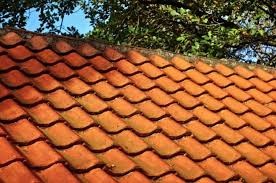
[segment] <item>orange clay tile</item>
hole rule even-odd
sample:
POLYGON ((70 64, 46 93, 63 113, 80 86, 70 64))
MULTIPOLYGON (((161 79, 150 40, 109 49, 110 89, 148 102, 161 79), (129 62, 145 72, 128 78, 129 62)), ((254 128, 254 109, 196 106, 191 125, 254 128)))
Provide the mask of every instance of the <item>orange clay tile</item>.
POLYGON ((1 72, 10 70, 11 69, 16 67, 16 63, 6 55, 2 55, 1 57, 0 55, 0 61, 1 59, 0 66, 0 70, 1 72))
POLYGON ((264 135, 275 142, 273 143, 276 143, 276 130, 275 129, 271 129, 265 132, 263 132, 263 136, 264 135))
POLYGON ((225 87, 225 91, 231 95, 231 96, 237 100, 240 100, 238 101, 243 102, 251 98, 252 98, 249 94, 235 86, 231 85, 233 86, 228 86, 226 89, 225 87))
POLYGON ((271 127, 271 124, 258 116, 252 113, 247 113, 243 115, 240 117, 244 120, 254 128, 257 130, 262 131, 263 131, 271 127))
POLYGON ((65 80, 75 75, 75 72, 65 64, 63 63, 58 63, 54 65, 49 67, 50 72, 52 75, 58 79, 63 80, 65 80))
POLYGON ((232 81, 220 74, 215 72, 211 72, 213 73, 210 73, 207 75, 214 83, 215 84, 220 87, 223 88, 228 86, 232 84, 232 81))
POLYGON ((21 45, 18 46, 7 50, 9 56, 16 60, 21 61, 25 60, 31 57, 32 57, 33 53, 31 52, 25 47, 21 45))
POLYGON ((231 164, 235 162, 240 159, 242 158, 241 154, 237 152, 234 148, 230 147, 229 145, 224 142, 220 140, 214 140, 207 144, 207 146, 213 153, 217 155, 218 158, 223 162, 227 164, 231 164))
POLYGON ((220 110, 225 107, 224 104, 214 98, 207 94, 203 95, 202 94, 199 98, 198 96, 199 101, 201 101, 205 107, 209 109, 209 110, 216 111, 220 110))
POLYGON ((215 158, 209 158, 199 163, 200 166, 213 178, 217 181, 227 181, 237 177, 237 176, 234 172, 219 161, 215 158))
POLYGON ((185 71, 194 67, 193 65, 183 58, 179 57, 180 56, 176 56, 172 58, 171 61, 174 66, 178 69, 182 71, 185 71))
POLYGON ((140 73, 138 74, 136 74, 132 76, 130 76, 130 78, 135 85, 142 90, 148 90, 154 87, 155 87, 155 83, 150 79, 144 75, 140 73))
MULTIPOLYGON (((207 177, 202 177, 204 178, 200 178, 197 182, 196 180, 196 183, 215 183, 213 180, 207 177)), ((232 182, 231 180, 231 183, 235 183, 237 182, 232 182)), ((242 182, 238 182, 236 183, 240 183, 242 182)))
POLYGON ((128 101, 132 103, 136 103, 141 102, 148 98, 146 94, 134 86, 133 85, 130 85, 126 86, 120 89, 120 91, 128 101))
MULTIPOLYGON (((267 94, 267 95, 272 98, 273 98, 274 101, 276 101, 276 91, 272 91, 267 94)), ((257 100, 257 99, 256 98, 256 100, 257 100)), ((259 102, 260 102, 260 101, 259 100, 259 102)))
POLYGON ((161 106, 166 106, 174 102, 174 99, 169 95, 163 91, 158 88, 154 88, 150 90, 146 92, 145 92, 151 99, 152 101, 161 106))
POLYGON ((247 80, 237 75, 233 75, 229 77, 230 80, 234 82, 236 86, 244 90, 245 90, 249 89, 253 87, 253 84, 251 83, 247 80))
POLYGON ((118 132, 126 128, 127 126, 123 120, 119 117, 113 113, 109 111, 105 111, 107 112, 102 112, 102 113, 98 115, 94 115, 93 117, 98 124, 102 126, 102 128, 106 130, 107 132, 114 133, 118 132))
POLYGON ((248 127, 245 127, 239 130, 240 135, 241 134, 245 137, 253 144, 258 147, 261 147, 266 145, 272 142, 270 139, 261 133, 257 131, 252 128, 248 127))
POLYGON ((26 158, 31 167, 35 167, 40 168, 47 167, 56 163, 62 161, 62 159, 60 155, 46 143, 43 141, 39 141, 30 145, 17 147, 20 151, 26 158))
POLYGON ((193 121, 191 122, 190 122, 186 125, 185 126, 187 129, 191 131, 191 132, 195 137, 196 138, 200 141, 206 142, 211 140, 215 138, 216 138, 216 133, 212 130, 207 127, 201 123, 197 121, 193 121))
POLYGON ((166 112, 160 107, 148 100, 149 101, 145 101, 137 104, 137 108, 147 117, 150 119, 159 119, 166 115, 166 112))
POLYGON ((113 146, 113 142, 111 138, 104 132, 99 128, 97 127, 90 127, 92 128, 78 132, 78 133, 85 143, 89 145, 88 146, 91 150, 96 151, 101 151, 105 150, 110 147, 113 146))
POLYGON ((240 128, 246 125, 246 122, 241 118, 235 114, 228 110, 223 110, 218 113, 227 125, 231 126, 230 127, 235 129, 240 128))
POLYGON ((84 83, 84 82, 77 78, 72 78, 68 80, 63 82, 63 84, 68 91, 73 95, 82 95, 92 90, 91 89, 87 84, 84 83))
POLYGON ((207 74, 215 70, 212 68, 212 67, 200 60, 198 60, 194 62, 194 65, 196 69, 202 73, 207 74))
POLYGON ((123 75, 119 72, 117 70, 113 70, 103 75, 106 77, 106 78, 113 86, 118 87, 122 87, 130 83, 130 81, 127 77, 123 75))
POLYGON ((11 99, 6 99, 8 100, 1 101, 0 104, 0 120, 7 121, 15 120, 22 117, 26 115, 26 112, 16 103, 11 99))
POLYGON ((148 148, 148 145, 141 139, 132 132, 128 130, 125 130, 121 132, 121 133, 113 135, 112 137, 115 143, 119 145, 127 154, 137 154, 142 152, 148 148))
POLYGON ((44 99, 43 95, 34 88, 31 86, 26 86, 22 88, 15 91, 14 92, 13 94, 20 103, 28 105, 29 104, 33 104, 42 101, 44 99))
POLYGON ((159 176, 171 171, 171 167, 165 162, 160 159, 157 155, 150 151, 147 151, 143 153, 135 157, 134 156, 134 160, 138 165, 138 166, 142 168, 146 174, 147 175, 151 177, 152 176, 159 176))
POLYGON ((10 94, 10 90, 5 87, 5 86, 0 83, 0 99, 1 99, 8 96, 10 94))
POLYGON ((71 166, 76 170, 86 170, 99 165, 103 163, 92 153, 86 147, 82 145, 75 145, 71 147, 70 148, 64 149, 58 151, 71 166))
POLYGON ((231 168, 237 173, 247 182, 263 182, 267 181, 267 177, 259 171, 254 167, 245 161, 240 161, 231 166, 231 168))
POLYGON ((216 134, 220 136, 223 140, 229 144, 233 144, 231 145, 237 144, 245 140, 245 139, 239 132, 234 130, 230 128, 224 124, 219 124, 217 125, 213 127, 212 126, 212 130, 216 132, 216 134))
POLYGON ((40 139, 44 139, 44 135, 41 133, 39 129, 34 126, 31 122, 25 119, 21 119, 23 120, 18 120, 18 121, 14 123, 6 124, 3 126, 4 128, 12 139, 14 141, 19 144, 27 144, 31 142, 33 142, 40 139))
POLYGON ((40 128, 40 129, 48 138, 52 143, 54 146, 59 147, 67 147, 71 145, 80 141, 80 138, 68 127, 63 123, 58 123, 46 128, 40 128))
POLYGON ((40 171, 37 171, 37 175, 45 182, 53 183, 56 182, 62 182, 64 181, 68 183, 79 183, 79 181, 64 165, 60 163, 57 163, 48 168, 44 169, 40 171))
POLYGON ((232 70, 232 69, 228 67, 223 64, 219 64, 221 63, 217 64, 216 63, 215 68, 216 70, 223 75, 227 77, 233 74, 234 74, 234 70, 232 70))
POLYGON ((162 69, 165 74, 171 79, 176 82, 178 82, 182 81, 188 77, 183 73, 175 68, 176 67, 170 66, 168 67, 167 67, 163 69, 162 69))
POLYGON ((180 147, 167 137, 161 133, 155 133, 150 136, 146 138, 145 139, 145 140, 160 156, 165 157, 170 157, 174 155, 180 151, 180 147))
POLYGON ((93 169, 86 173, 79 175, 80 179, 84 182, 91 183, 114 183, 118 182, 114 180, 111 176, 101 169, 99 168, 95 168, 97 169, 93 169))
POLYGON ((188 134, 188 130, 175 121, 169 118, 163 118, 157 122, 157 124, 162 130, 165 134, 171 138, 178 138, 184 135, 188 134))
POLYGON ((137 171, 132 171, 134 172, 131 172, 128 174, 124 176, 119 179, 119 183, 131 183, 129 182, 138 183, 151 183, 151 181, 145 176, 141 173, 137 171))
POLYGON ((124 58, 124 55, 119 52, 116 50, 110 47, 108 47, 103 51, 103 55, 108 58, 108 59, 112 61, 116 61, 121 59, 124 58))
POLYGON ((171 94, 171 96, 175 98, 184 108, 189 109, 193 108, 199 105, 200 104, 199 100, 198 100, 192 96, 183 91, 179 91, 174 94, 171 94))
POLYGON ((177 176, 171 173, 170 174, 163 176, 156 181, 159 183, 184 183, 186 182, 177 176))
POLYGON ((174 103, 175 104, 172 104, 165 108, 165 109, 171 116, 175 120, 179 122, 183 123, 187 121, 188 121, 193 118, 193 114, 183 108, 179 105, 174 103))
POLYGON ((93 65, 96 70, 101 71, 107 71, 111 69, 112 69, 113 65, 113 64, 103 57, 101 56, 97 56, 95 57, 94 57, 90 59, 89 58, 89 62, 93 65))
POLYGON ((40 74, 44 72, 46 72, 46 67, 40 63, 40 62, 35 59, 31 59, 27 61, 22 63, 21 63, 20 67, 21 65, 22 70, 25 74, 32 75, 36 75, 40 74))
POLYGON ((0 126, 0 136, 4 136, 3 137, 7 136, 7 134, 4 130, 4 128, 0 126))
POLYGON ((234 99, 230 97, 228 97, 222 100, 222 102, 233 112, 237 114, 241 114, 244 113, 250 109, 245 105, 234 99))
POLYGON ((185 72, 184 73, 192 80, 198 84, 202 85, 203 84, 207 83, 209 80, 209 78, 204 75, 196 70, 192 69, 190 70, 189 70, 185 72))
POLYGON ((108 151, 100 154, 97 156, 104 162, 108 169, 110 171, 114 174, 118 174, 119 175, 127 173, 134 169, 136 166, 137 165, 124 154, 124 153, 117 149, 112 149, 108 151))
POLYGON ((2 166, 18 160, 22 160, 23 159, 22 157, 10 143, 11 142, 8 142, 6 138, 2 137, 0 137, 0 145, 1 151, 0 156, 1 154, 0 159, 0 166, 2 166))
POLYGON ((88 62, 88 61, 76 53, 75 52, 71 52, 73 53, 70 53, 66 55, 63 57, 66 63, 70 66, 74 68, 79 68, 89 63, 88 62))
POLYGON ((203 84, 203 88, 209 92, 209 94, 218 99, 222 99, 226 97, 227 95, 228 97, 228 93, 223 90, 214 84, 212 83, 208 83, 204 85, 203 84))
POLYGON ((194 160, 199 161, 199 160, 203 160, 210 156, 211 156, 211 154, 210 150, 205 147, 207 146, 205 146, 192 137, 185 137, 177 141, 177 143, 188 155, 190 157, 194 160))
POLYGON ((255 100, 263 104, 265 104, 273 101, 273 99, 268 95, 267 95, 260 91, 256 89, 251 89, 247 91, 248 94, 252 96, 255 100))
POLYGON ((253 109, 253 112, 260 116, 266 116, 272 112, 273 111, 269 108, 268 108, 265 106, 259 103, 254 100, 250 100, 246 102, 245 101, 245 105, 249 107, 252 111, 253 109))
POLYGON ((6 34, 1 36, 0 41, 3 44, 9 46, 13 46, 21 42, 22 40, 22 39, 17 33, 13 32, 9 32, 6 34))
POLYGON ((269 177, 275 182, 276 180, 276 176, 275 171, 276 173, 276 168, 275 164, 271 163, 269 163, 265 165, 258 169, 263 173, 263 174, 269 177))
POLYGON ((31 108, 27 108, 27 110, 29 114, 35 121, 38 125, 45 126, 49 125, 61 119, 60 118, 60 117, 54 109, 53 109, 48 105, 44 103, 40 104, 39 104, 31 108))
POLYGON ((60 90, 57 90, 48 94, 46 97, 48 101, 52 104, 54 108, 63 110, 66 109, 70 108, 76 105, 77 105, 76 101, 67 93, 63 90, 59 89, 60 90))
POLYGON ((267 82, 273 79, 274 78, 273 75, 260 68, 255 68, 254 71, 257 76, 258 77, 264 81, 267 82))
POLYGON ((262 165, 271 160, 270 157, 265 154, 260 150, 258 149, 254 146, 246 142, 245 142, 236 146, 235 149, 241 153, 248 161, 254 165, 262 165))
POLYGON ((263 92, 265 92, 265 93, 270 91, 273 90, 273 87, 267 83, 257 78, 252 78, 248 80, 252 83, 252 84, 256 86, 257 89, 263 92))
POLYGON ((151 121, 143 116, 139 114, 138 114, 126 119, 125 118, 125 123, 133 129, 137 133, 140 135, 145 136, 149 135, 154 132, 158 129, 156 124, 151 121))
POLYGON ((99 53, 98 50, 96 50, 93 46, 88 43, 83 43, 85 44, 80 44, 77 48, 76 50, 83 56, 86 57, 90 57, 94 56, 99 53))
POLYGON ((33 36, 32 38, 28 40, 27 44, 30 49, 35 51, 39 51, 47 47, 48 47, 49 44, 48 43, 45 38, 46 37, 40 36, 33 36))
POLYGON ((126 55, 128 56, 126 57, 130 60, 129 61, 136 65, 142 64, 147 61, 148 61, 148 58, 145 57, 137 51, 133 50, 129 50, 131 51, 128 51, 126 55))
POLYGON ((75 107, 71 109, 63 112, 59 114, 69 123, 69 125, 73 128, 78 129, 82 129, 92 125, 94 124, 94 120, 84 111, 80 108, 79 107, 75 107))
POLYGON ((59 82, 49 75, 48 74, 44 74, 40 76, 33 79, 34 84, 38 89, 42 91, 47 92, 55 90, 59 88, 62 88, 62 86, 59 82))
POLYGON ((270 108, 273 112, 276 112, 276 103, 275 102, 271 102, 271 103, 266 104, 266 107, 270 108))
POLYGON ((115 99, 107 103, 110 105, 110 106, 117 114, 121 116, 126 117, 130 116, 138 112, 136 108, 131 104, 124 99, 122 98, 115 98, 115 99))
POLYGON ((16 183, 25 182, 40 182, 40 181, 22 162, 17 162, 19 161, 12 163, 4 167, 1 167, 0 170, 0 177, 1 181, 6 182, 16 183))
POLYGON ((50 49, 46 49, 37 53, 36 54, 36 58, 42 62, 42 63, 51 65, 56 63, 61 60, 62 57, 61 57, 55 53, 51 50, 50 49))
POLYGON ((205 91, 206 90, 192 81, 188 79, 184 80, 182 83, 181 81, 181 85, 185 90, 186 91, 190 94, 194 96, 198 96, 204 93, 205 91))
POLYGON ((239 65, 235 67, 234 70, 242 77, 246 79, 248 79, 254 76, 255 76, 254 72, 251 71, 247 69, 246 68, 239 65))
POLYGON ((262 149, 261 150, 266 154, 271 157, 275 162, 276 158, 276 147, 273 145, 269 146, 268 146, 262 149))
POLYGON ((133 75, 139 72, 140 72, 138 68, 128 61, 124 59, 122 60, 121 60, 115 63, 114 66, 122 73, 126 75, 133 75))
POLYGON ((203 176, 205 173, 203 169, 191 160, 185 156, 181 155, 179 156, 177 156, 171 159, 169 162, 173 168, 180 176, 186 180, 192 181, 198 178, 203 176))
POLYGON ((105 80, 104 79, 103 75, 98 72, 91 67, 89 66, 87 66, 79 70, 77 70, 77 72, 83 81, 84 81, 89 84, 93 84, 99 81, 105 80))
POLYGON ((165 92, 170 93, 174 93, 179 90, 180 90, 180 85, 177 84, 177 83, 165 76, 160 78, 159 78, 155 80, 155 81, 159 87, 165 91, 165 92))
POLYGON ((215 113, 210 111, 204 107, 200 106, 202 107, 197 107, 193 110, 193 114, 202 122, 207 125, 213 125, 220 122, 221 121, 221 117, 215 113))
POLYGON ((25 85, 29 83, 29 78, 28 78, 24 75, 23 74, 23 73, 17 70, 12 70, 8 72, 3 74, 0 74, 0 80, 9 87, 14 88, 20 87, 25 85))
POLYGON ((139 68, 146 76, 152 79, 158 78, 159 77, 165 74, 158 68, 150 63, 145 63, 141 65, 140 64, 139 68))
POLYGON ((92 113, 99 113, 107 109, 108 107, 108 105, 103 101, 95 95, 93 94, 88 94, 82 97, 78 98, 77 97, 78 102, 87 110, 92 113))
POLYGON ((276 126, 276 115, 270 115, 266 117, 265 116, 265 120, 270 123, 274 126, 276 126))
POLYGON ((272 88, 276 88, 276 80, 271 80, 273 81, 269 81, 268 84, 272 86, 274 87, 272 88))
POLYGON ((101 98, 105 100, 109 100, 113 99, 119 95, 119 91, 114 88, 113 86, 108 83, 104 81, 102 82, 100 82, 95 84, 91 86, 92 90, 96 92, 97 95, 101 98))
POLYGON ((148 57, 152 63, 156 66, 160 68, 164 68, 171 65, 171 63, 162 57, 158 55, 151 55, 148 57))
POLYGON ((61 40, 60 40, 56 42, 53 46, 56 51, 63 54, 69 52, 73 49, 71 45, 65 41, 61 40))

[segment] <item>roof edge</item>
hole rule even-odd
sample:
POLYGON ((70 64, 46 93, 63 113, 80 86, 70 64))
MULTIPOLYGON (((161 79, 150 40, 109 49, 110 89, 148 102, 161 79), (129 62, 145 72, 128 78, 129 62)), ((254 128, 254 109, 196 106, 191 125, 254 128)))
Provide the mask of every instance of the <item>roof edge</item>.
POLYGON ((127 52, 131 50, 135 50, 146 56, 152 55, 154 54, 159 55, 163 57, 168 60, 176 56, 180 57, 192 63, 196 62, 196 61, 200 60, 212 66, 219 63, 223 64, 229 67, 233 68, 238 65, 240 65, 249 69, 252 70, 255 68, 261 68, 267 71, 272 73, 276 73, 276 69, 273 67, 263 65, 255 63, 247 63, 233 59, 228 59, 224 58, 222 59, 214 58, 210 58, 199 56, 187 56, 182 54, 176 53, 170 51, 159 49, 150 49, 141 47, 126 45, 120 45, 112 44, 100 39, 94 38, 78 38, 47 33, 40 33, 12 27, 6 27, 0 29, 0 36, 7 33, 12 31, 15 32, 24 38, 29 38, 35 35, 38 36, 46 36, 47 40, 50 44, 55 42, 59 39, 65 40, 73 46, 77 46, 84 43, 88 43, 93 45, 97 49, 101 51, 108 47, 113 48, 123 53, 127 52))

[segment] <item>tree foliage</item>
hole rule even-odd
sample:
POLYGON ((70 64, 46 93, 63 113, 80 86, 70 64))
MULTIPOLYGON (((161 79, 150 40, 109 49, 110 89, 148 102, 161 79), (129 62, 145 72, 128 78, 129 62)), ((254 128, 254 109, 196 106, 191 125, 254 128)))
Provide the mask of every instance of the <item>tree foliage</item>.
POLYGON ((41 24, 37 31, 47 31, 66 34, 80 35, 74 27, 68 28, 66 33, 62 29, 64 16, 74 13, 75 10, 79 8, 83 10, 86 18, 89 18, 91 24, 94 28, 84 36, 101 38, 112 43, 130 45, 151 48, 158 48, 188 55, 196 55, 221 58, 233 58, 250 62, 255 62, 272 66, 276 66, 276 2, 273 0, 95 0, 91 1, 85 0, 38 0, 34 1, 10 0, 0 4, 0 23, 7 25, 23 28, 26 24, 29 10, 38 11, 41 24))

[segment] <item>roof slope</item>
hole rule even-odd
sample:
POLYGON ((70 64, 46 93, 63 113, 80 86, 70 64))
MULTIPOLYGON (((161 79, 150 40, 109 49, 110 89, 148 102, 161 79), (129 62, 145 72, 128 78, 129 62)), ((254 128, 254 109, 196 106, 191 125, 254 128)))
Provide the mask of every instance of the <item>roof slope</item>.
POLYGON ((85 42, 74 46, 72 41, 56 37, 54 42, 50 42, 48 36, 38 36, 26 35, 22 37, 14 32, 8 32, 0 37, 0 182, 96 182, 107 183, 111 182, 132 183, 160 182, 164 183, 193 182, 222 182, 235 181, 257 182, 276 181, 276 133, 275 129, 276 123, 276 74, 257 67, 253 71, 239 65, 231 68, 219 63, 212 66, 200 60, 191 63, 177 55, 169 61, 157 55, 145 57, 133 49, 123 54, 109 47, 102 51, 97 50, 91 45, 85 42))

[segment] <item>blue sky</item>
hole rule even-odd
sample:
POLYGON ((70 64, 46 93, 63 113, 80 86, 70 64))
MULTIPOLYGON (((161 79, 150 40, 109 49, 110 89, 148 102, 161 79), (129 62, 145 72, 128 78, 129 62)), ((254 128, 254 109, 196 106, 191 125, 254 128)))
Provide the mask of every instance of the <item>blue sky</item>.
MULTIPOLYGON (((85 19, 85 18, 84 14, 82 10, 79 10, 74 13, 68 16, 65 16, 63 24, 64 25, 63 27, 65 28, 69 26, 73 26, 77 28, 81 34, 83 34, 89 32, 91 29, 92 31, 92 26, 90 26, 89 19, 85 19)), ((30 31, 34 31, 39 27, 38 14, 36 11, 32 10, 31 9, 29 16, 29 20, 28 18, 27 24, 25 28, 30 31)), ((59 25, 58 23, 57 25, 59 25)))

